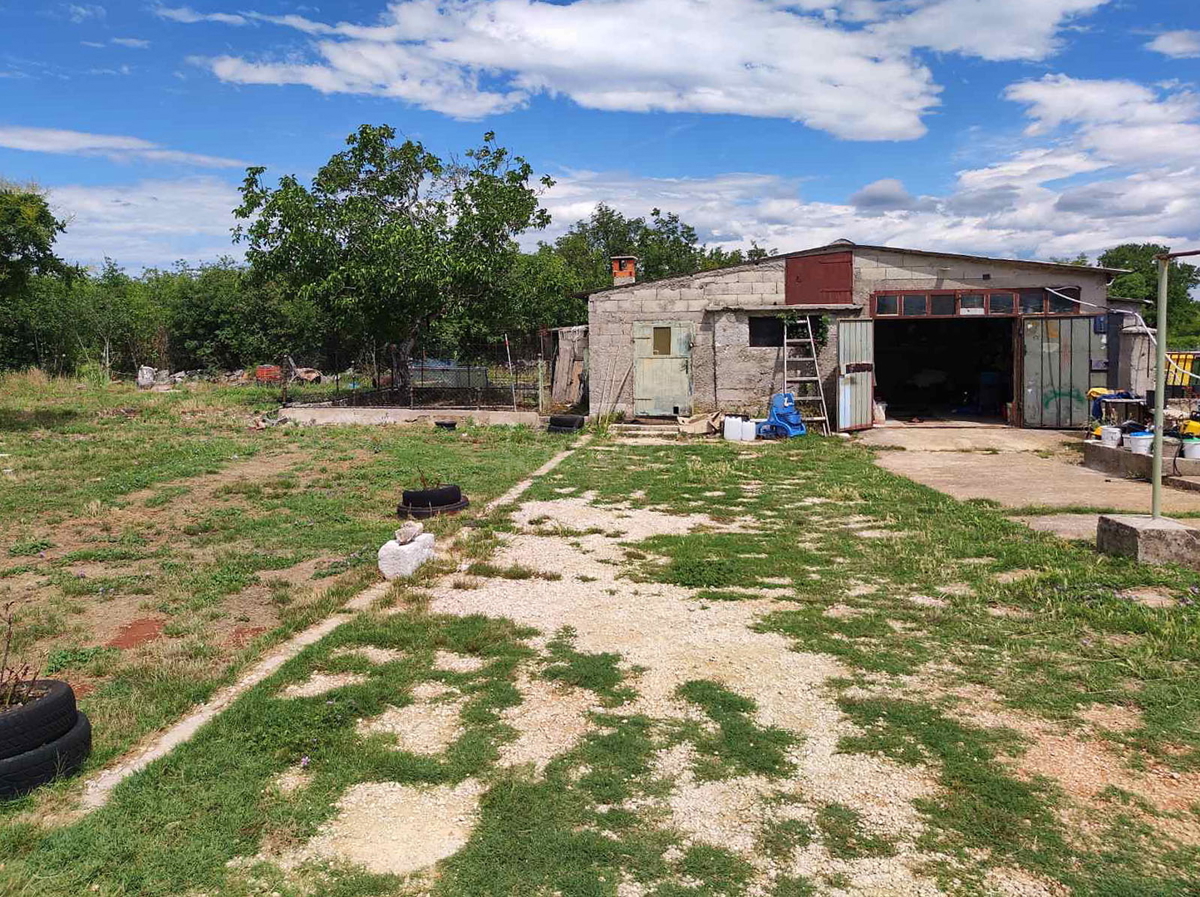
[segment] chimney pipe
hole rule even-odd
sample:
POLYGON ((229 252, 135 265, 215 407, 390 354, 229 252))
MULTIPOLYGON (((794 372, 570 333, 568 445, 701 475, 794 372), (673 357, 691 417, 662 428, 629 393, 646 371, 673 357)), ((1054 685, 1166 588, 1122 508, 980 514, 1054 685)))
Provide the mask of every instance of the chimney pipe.
POLYGON ((613 286, 627 286, 636 283, 637 266, 638 258, 633 256, 613 256, 611 260, 613 280, 613 286))

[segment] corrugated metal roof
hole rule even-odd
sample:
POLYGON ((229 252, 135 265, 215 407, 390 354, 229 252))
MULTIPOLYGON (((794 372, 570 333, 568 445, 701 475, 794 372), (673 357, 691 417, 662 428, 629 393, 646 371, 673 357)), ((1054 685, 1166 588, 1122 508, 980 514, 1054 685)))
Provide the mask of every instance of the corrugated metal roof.
POLYGON ((935 251, 869 244, 856 244, 844 239, 826 245, 743 262, 724 267, 696 271, 689 274, 675 275, 657 280, 641 280, 634 284, 622 284, 576 293, 576 297, 584 297, 619 289, 629 289, 667 281, 712 274, 801 256, 860 250, 881 251, 933 257, 1026 266, 1055 270, 1077 272, 1081 270, 1115 275, 1128 273, 1127 269, 1074 265, 1063 263, 935 251))

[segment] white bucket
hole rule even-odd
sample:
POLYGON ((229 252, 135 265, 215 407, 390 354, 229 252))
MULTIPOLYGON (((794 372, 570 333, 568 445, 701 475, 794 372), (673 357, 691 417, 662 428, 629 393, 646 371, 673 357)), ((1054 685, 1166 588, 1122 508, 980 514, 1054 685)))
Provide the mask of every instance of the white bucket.
POLYGON ((1151 433, 1137 433, 1125 435, 1124 439, 1125 443, 1132 453, 1147 455, 1151 454, 1154 437, 1151 433))
POLYGON ((756 432, 757 424, 753 419, 748 418, 742 422, 741 433, 741 439, 744 441, 754 441, 756 437, 756 432))
POLYGON ((1102 426, 1100 432, 1101 443, 1105 446, 1114 448, 1120 446, 1121 436, 1121 431, 1120 427, 1114 426, 1102 426))
POLYGON ((739 441, 742 437, 742 418, 735 415, 726 415, 724 419, 724 426, 723 435, 726 440, 735 441, 739 441))
POLYGON ((1200 439, 1194 438, 1184 438, 1182 442, 1183 457, 1189 459, 1200 459, 1200 439))

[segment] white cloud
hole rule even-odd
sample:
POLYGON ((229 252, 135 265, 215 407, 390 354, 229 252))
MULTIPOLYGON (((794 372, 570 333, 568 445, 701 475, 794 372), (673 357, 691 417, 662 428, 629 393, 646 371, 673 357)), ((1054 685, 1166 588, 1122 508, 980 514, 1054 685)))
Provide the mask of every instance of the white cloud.
POLYGON ((1033 258, 1095 254, 1123 242, 1155 242, 1178 246, 1200 244, 1200 116, 1197 100, 1183 88, 1157 89, 1127 81, 1081 81, 1057 75, 1013 85, 1005 95, 1027 106, 1030 143, 991 164, 960 171, 952 187, 941 196, 914 196, 900 180, 888 177, 866 184, 842 203, 804 200, 796 181, 751 173, 699 179, 654 179, 612 173, 568 172, 548 196, 547 203, 557 216, 551 234, 560 233, 603 201, 629 214, 644 215, 655 206, 681 214, 709 242, 731 248, 757 244, 785 251, 819 245, 843 237, 859 242, 1033 258))
POLYGON ((98 186, 62 186, 49 189, 54 212, 68 220, 68 228, 58 241, 57 250, 70 261, 96 265, 107 256, 134 270, 143 266, 166 266, 181 258, 191 261, 213 260, 223 255, 240 255, 230 241, 229 233, 235 222, 231 211, 241 202, 237 188, 213 176, 170 181, 145 181, 128 185, 98 186))
POLYGON ((66 7, 66 14, 70 21, 76 24, 80 24, 92 19, 99 20, 106 18, 107 12, 104 6, 96 4, 68 4, 66 7))
POLYGON ((1172 58, 1195 58, 1200 57, 1200 31, 1192 30, 1178 30, 1162 33, 1146 44, 1146 48, 1172 58))
POLYGON ((129 48, 140 49, 144 49, 151 46, 151 42, 148 40, 133 38, 114 38, 110 40, 112 44, 129 48))
POLYGON ((244 25, 248 23, 247 18, 241 15, 225 13, 200 13, 188 7, 168 7, 157 5, 151 8, 155 15, 165 19, 181 23, 189 24, 208 22, 231 25, 244 25))
POLYGON ((103 156, 116 160, 162 162, 212 168, 225 168, 244 167, 245 163, 238 160, 173 150, 140 138, 115 135, 100 135, 68 130, 0 125, 0 147, 25 151, 72 155, 103 156))
MULTIPOLYGON (((578 0, 565 4, 533 0, 398 0, 372 24, 324 23, 297 15, 225 14, 236 25, 252 20, 294 29, 313 38, 310 56, 252 59, 234 54, 201 61, 224 81, 243 84, 300 84, 323 92, 387 96, 459 118, 475 118, 519 108, 535 95, 564 95, 584 107, 607 110, 693 112, 787 118, 846 139, 891 140, 918 138, 926 131, 921 118, 938 105, 939 86, 913 52, 922 48, 999 59, 1041 60, 1057 48, 1059 32, 1071 18, 1094 10, 1108 0, 905 0, 901 3, 864 0, 578 0)), ((183 22, 216 20, 214 15, 160 7, 157 14, 183 22)))
POLYGON ((1073 18, 1093 12, 1110 0, 916 0, 913 12, 887 21, 875 29, 904 45, 973 56, 989 60, 1041 60, 1056 52, 1060 45, 1059 30, 1073 18))

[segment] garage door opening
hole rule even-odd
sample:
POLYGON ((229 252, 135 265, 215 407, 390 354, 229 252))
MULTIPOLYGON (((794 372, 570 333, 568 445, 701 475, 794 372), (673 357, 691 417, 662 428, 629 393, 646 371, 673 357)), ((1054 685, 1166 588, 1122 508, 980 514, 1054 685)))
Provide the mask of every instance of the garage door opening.
POLYGON ((1014 319, 875 320, 875 353, 876 399, 886 403, 888 416, 895 418, 1004 420, 1007 406, 1013 401, 1014 363, 1014 319))

